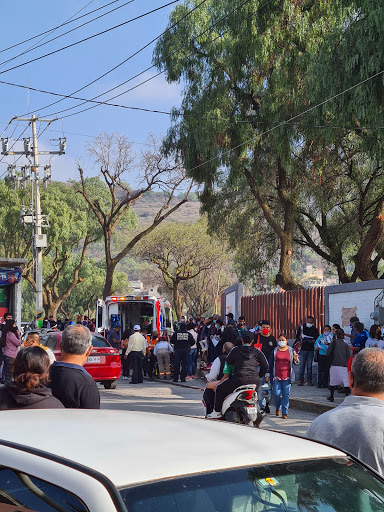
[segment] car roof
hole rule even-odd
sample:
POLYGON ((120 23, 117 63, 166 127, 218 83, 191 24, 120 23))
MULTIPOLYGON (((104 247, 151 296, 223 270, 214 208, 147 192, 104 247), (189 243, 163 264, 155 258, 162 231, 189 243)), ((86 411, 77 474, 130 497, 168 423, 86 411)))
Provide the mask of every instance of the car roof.
POLYGON ((141 412, 102 410, 40 410, 5 411, 1 412, 1 439, 49 452, 89 467, 105 475, 118 487, 122 487, 175 476, 269 463, 328 457, 337 457, 345 455, 338 450, 304 439, 266 430, 240 426, 225 422, 189 417, 141 412), (161 446, 161 454, 157 451, 161 446))

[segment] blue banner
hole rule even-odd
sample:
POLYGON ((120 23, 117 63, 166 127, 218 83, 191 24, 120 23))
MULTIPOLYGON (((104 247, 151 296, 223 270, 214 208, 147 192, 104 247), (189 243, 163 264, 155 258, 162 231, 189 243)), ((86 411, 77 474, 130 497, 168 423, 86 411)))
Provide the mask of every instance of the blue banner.
POLYGON ((0 267, 0 286, 8 285, 20 282, 22 273, 22 271, 21 267, 17 267, 11 268, 0 267))

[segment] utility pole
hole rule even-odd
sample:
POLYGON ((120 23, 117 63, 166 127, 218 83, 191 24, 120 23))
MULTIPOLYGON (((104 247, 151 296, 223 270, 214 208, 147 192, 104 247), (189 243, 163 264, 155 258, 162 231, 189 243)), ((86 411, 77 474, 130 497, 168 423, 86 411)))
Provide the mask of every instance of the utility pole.
POLYGON ((23 206, 20 216, 20 222, 26 225, 29 224, 33 226, 33 249, 35 253, 35 280, 36 302, 36 321, 42 320, 43 314, 43 249, 47 247, 47 236, 42 231, 42 227, 49 227, 49 220, 48 215, 43 215, 41 211, 40 190, 40 182, 43 181, 46 187, 51 178, 51 165, 45 165, 43 166, 39 165, 39 155, 60 155, 65 154, 66 138, 59 138, 59 151, 38 151, 38 147, 36 123, 48 123, 48 126, 57 119, 42 119, 32 115, 32 118, 14 118, 12 121, 30 122, 32 130, 32 149, 29 138, 24 138, 24 151, 11 151, 12 147, 8 148, 8 139, 1 139, 2 143, 2 155, 25 155, 27 158, 33 156, 33 165, 19 165, 12 164, 8 166, 8 172, 10 180, 14 183, 14 188, 18 188, 20 183, 25 188, 26 182, 30 180, 32 187, 32 195, 34 191, 34 199, 32 196, 31 206, 27 212, 23 206), (44 167, 44 178, 40 179, 39 167, 44 167), (18 173, 17 168, 21 168, 21 175, 18 173))

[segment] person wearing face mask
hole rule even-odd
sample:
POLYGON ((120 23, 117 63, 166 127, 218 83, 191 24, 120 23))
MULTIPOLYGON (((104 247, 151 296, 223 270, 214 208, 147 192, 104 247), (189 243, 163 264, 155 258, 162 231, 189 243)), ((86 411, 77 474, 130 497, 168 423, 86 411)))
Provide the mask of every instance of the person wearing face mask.
POLYGON ((249 331, 250 330, 248 326, 246 325, 245 318, 244 316, 239 316, 238 321, 237 330, 238 328, 239 338, 242 338, 244 333, 249 331))
POLYGON ((265 378, 267 382, 270 380, 273 386, 274 403, 276 408, 276 415, 278 418, 281 414, 283 419, 288 419, 289 400, 291 385, 291 376, 294 364, 299 364, 299 355, 287 344, 287 340, 285 336, 282 335, 278 337, 277 346, 271 354, 269 360, 269 368, 265 378))
POLYGON ((315 346, 315 350, 319 350, 318 359, 318 379, 317 388, 328 388, 329 372, 329 360, 327 355, 327 351, 328 347, 332 340, 333 336, 331 326, 325 324, 323 334, 320 335, 316 341, 315 346))
POLYGON ((254 343, 256 347, 260 349, 264 354, 268 362, 270 355, 277 346, 277 341, 275 337, 271 333, 271 329, 269 320, 262 320, 258 323, 260 327, 257 333, 255 333, 254 339, 254 343))
POLYGON ((314 316, 308 315, 306 321, 307 322, 299 327, 296 334, 296 341, 294 347, 296 352, 300 353, 300 359, 299 378, 298 385, 303 387, 304 381, 305 370, 307 367, 307 382, 309 386, 313 386, 312 379, 312 367, 314 355, 314 348, 315 342, 319 336, 319 332, 314 323, 314 316))

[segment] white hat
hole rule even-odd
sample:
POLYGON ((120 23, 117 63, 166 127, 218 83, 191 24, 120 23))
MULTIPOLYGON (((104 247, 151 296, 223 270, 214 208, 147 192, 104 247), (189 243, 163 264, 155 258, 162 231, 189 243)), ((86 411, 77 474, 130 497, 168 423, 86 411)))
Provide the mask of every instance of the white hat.
POLYGON ((135 325, 134 327, 134 331, 140 331, 141 329, 140 325, 135 325))

